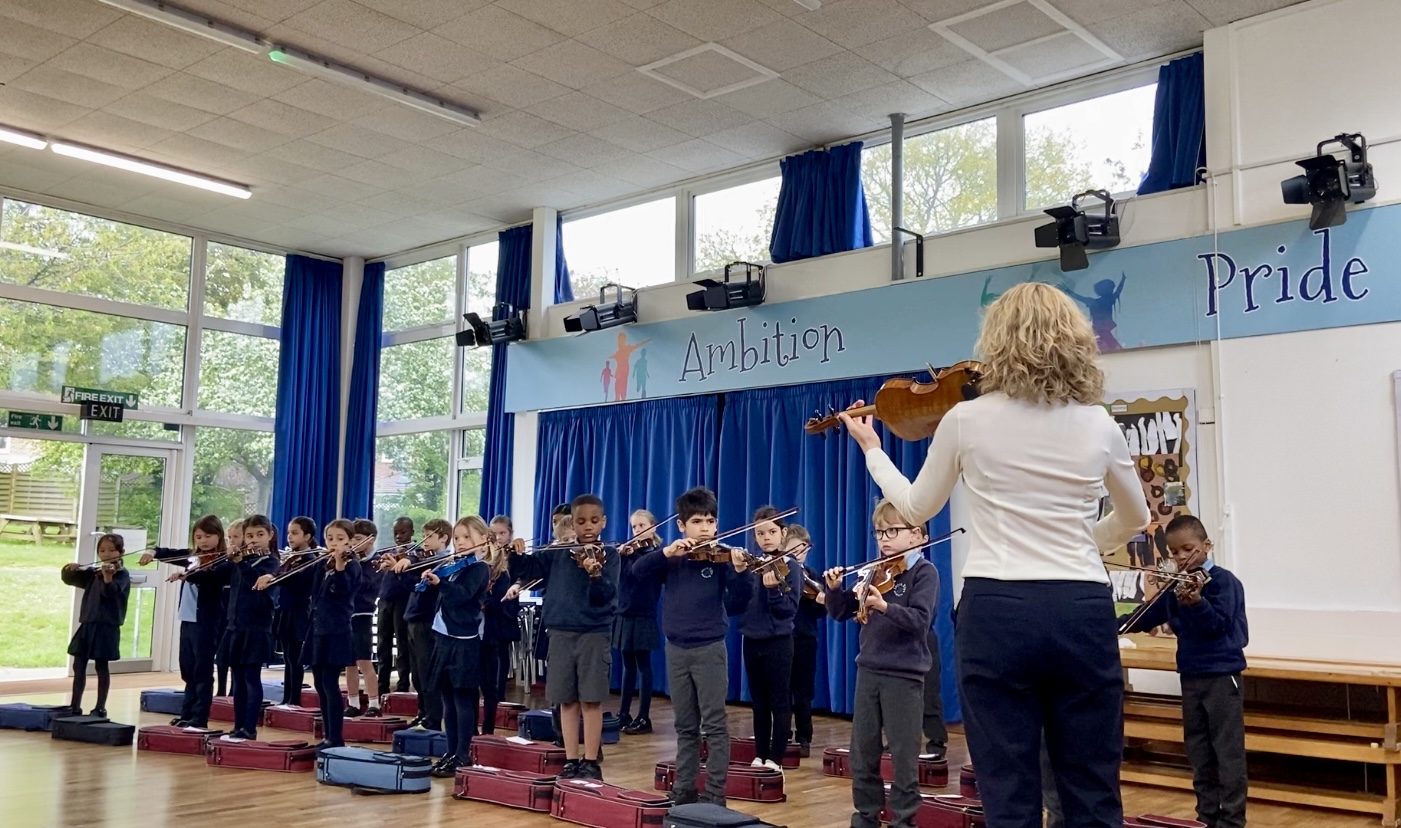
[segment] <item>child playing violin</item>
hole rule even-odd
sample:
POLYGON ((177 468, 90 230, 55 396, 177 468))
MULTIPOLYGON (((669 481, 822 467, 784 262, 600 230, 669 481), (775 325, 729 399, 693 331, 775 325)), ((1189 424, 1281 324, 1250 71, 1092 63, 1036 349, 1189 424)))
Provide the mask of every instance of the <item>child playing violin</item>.
MULTIPOLYGON (((173 726, 207 728, 214 689, 215 656, 219 641, 217 634, 224 610, 222 589, 201 590, 192 582, 186 579, 183 569, 167 580, 181 580, 178 615, 180 622, 179 664, 184 690, 181 714, 171 721, 173 726)), ((209 513, 195 521, 191 534, 192 549, 156 548, 140 557, 143 566, 155 561, 188 566, 193 556, 199 566, 226 554, 228 550, 223 525, 217 516, 209 513)))
MULTIPOLYGON (((441 726, 443 715, 443 701, 437 690, 429 681, 428 672, 431 666, 434 646, 433 622, 438 610, 439 591, 436 585, 430 584, 421 589, 417 587, 422 579, 422 567, 411 569, 418 563, 406 558, 395 563, 391 571, 410 590, 405 612, 410 652, 410 672, 419 700, 419 711, 410 725, 435 730, 441 726)), ((423 526, 422 548, 426 558, 440 556, 448 549, 453 531, 452 525, 442 518, 428 520, 423 526)))
POLYGON ((806 561, 811 550, 811 539, 807 530, 799 524, 787 524, 784 534, 784 550, 792 553, 793 566, 803 584, 802 594, 794 620, 792 670, 790 676, 791 705, 794 737, 799 745, 801 756, 805 758, 810 756, 813 733, 812 705, 815 694, 819 619, 827 617, 821 573, 807 568, 806 561))
POLYGON ((325 737, 320 748, 344 746, 343 725, 345 707, 340 690, 340 673, 355 662, 352 644, 352 622, 353 600, 363 576, 362 567, 351 547, 355 527, 351 521, 340 519, 328 524, 325 531, 325 542, 330 555, 324 566, 319 564, 308 570, 312 575, 311 631, 306 650, 306 660, 310 665, 324 723, 325 737))
POLYGON ((630 517, 631 539, 619 547, 621 561, 619 579, 618 613, 614 620, 611 646, 621 654, 623 665, 620 712, 618 713, 623 734, 639 735, 653 732, 649 716, 653 687, 652 654, 662 646, 656 618, 661 586, 657 578, 642 578, 637 575, 635 566, 642 557, 660 549, 655 516, 645 509, 637 509, 630 517), (636 720, 630 714, 634 690, 638 690, 639 707, 636 720))
POLYGON ((398 692, 407 692, 410 685, 410 662, 407 623, 404 617, 410 593, 401 579, 386 574, 412 544, 415 529, 413 520, 405 515, 395 519, 392 529, 395 545, 392 555, 383 557, 376 565, 377 595, 377 639, 376 643, 378 691, 381 698, 389 693, 391 688, 391 670, 397 670, 397 682, 393 688, 398 692))
POLYGON ((196 584, 202 588, 208 583, 228 586, 228 622, 221 647, 230 668, 235 712, 235 728, 227 739, 254 739, 262 711, 263 690, 261 682, 261 667, 271 659, 273 598, 266 588, 281 565, 276 555, 270 554, 276 543, 275 529, 267 516, 255 515, 244 521, 244 547, 233 550, 228 564, 211 570, 196 584))
POLYGON ((274 593, 274 634, 284 656, 282 705, 299 705, 304 675, 304 648, 311 625, 312 594, 316 579, 315 566, 293 572, 308 561, 310 551, 314 545, 317 528, 315 521, 305 516, 298 516, 289 521, 286 531, 288 553, 281 562, 284 578, 280 580, 274 593))
POLYGON ((882 730, 892 758, 894 778, 889 795, 892 828, 912 828, 920 801, 918 774, 923 703, 923 681, 931 660, 927 636, 938 595, 938 570, 918 551, 908 551, 926 542, 926 529, 909 525, 888 500, 880 500, 873 513, 874 534, 882 559, 900 572, 889 581, 889 591, 878 591, 864 574, 854 590, 842 587, 846 572, 839 566, 825 572, 825 605, 830 616, 840 622, 855 617, 866 619, 860 630, 850 755, 854 812, 850 828, 878 828, 885 797, 881 774, 882 730))
POLYGON ((481 643, 481 674, 482 718, 479 731, 484 734, 494 734, 496 710, 505 693, 506 680, 510 667, 511 644, 520 640, 518 599, 506 600, 511 584, 509 567, 512 538, 508 520, 504 533, 496 531, 501 525, 495 520, 488 528, 477 515, 461 519, 455 528, 454 541, 459 550, 474 549, 477 558, 487 566, 488 577, 482 610, 483 624, 481 643))
MULTIPOLYGON (((358 703, 362 679, 367 704, 363 714, 374 717, 380 715, 381 702, 377 694, 379 684, 373 659, 372 629, 380 574, 376 566, 366 567, 353 597, 354 610, 352 616, 352 647, 356 661, 346 669, 346 689, 350 700, 346 715, 352 717, 363 715, 358 703)), ((378 530, 373 521, 366 519, 358 519, 353 522, 354 530, 350 546, 358 557, 366 558, 372 553, 378 530)))
POLYGON ((458 555, 443 564, 423 570, 422 580, 439 592, 438 608, 432 623, 435 641, 427 682, 442 698, 448 742, 448 751, 431 771, 434 776, 452 778, 458 767, 470 765, 470 747, 477 725, 479 691, 482 676, 481 647, 482 611, 490 568, 468 550, 484 548, 489 537, 485 521, 474 515, 460 519, 454 529, 454 548, 458 555))
MULTIPOLYGON (((229 588, 226 580, 219 589, 220 597, 220 607, 215 632, 215 662, 217 682, 216 695, 221 697, 228 696, 228 678, 230 667, 224 647, 225 634, 228 622, 229 588)), ((244 548, 244 535, 247 518, 233 520, 227 528, 228 549, 233 550, 244 548)))
MULTIPOLYGON (((778 770, 788 742, 788 724, 790 716, 794 621, 803 587, 800 566, 789 565, 786 579, 772 566, 764 568, 758 591, 741 615, 739 627, 743 638, 743 657, 752 703, 756 753, 752 766, 778 770)), ((758 547, 765 557, 781 553, 785 542, 786 530, 777 508, 767 504, 755 512, 753 534, 758 547)))
POLYGON ((97 563, 87 567, 74 563, 66 564, 60 572, 61 579, 66 584, 82 590, 78 629, 72 637, 67 652, 74 657, 71 705, 73 715, 82 715, 81 706, 85 689, 88 661, 94 662, 98 682, 97 706, 91 711, 93 716, 105 718, 107 714, 105 707, 110 687, 109 661, 119 660, 120 629, 125 620, 130 590, 130 575, 122 565, 125 541, 120 534, 103 534, 97 544, 97 563))

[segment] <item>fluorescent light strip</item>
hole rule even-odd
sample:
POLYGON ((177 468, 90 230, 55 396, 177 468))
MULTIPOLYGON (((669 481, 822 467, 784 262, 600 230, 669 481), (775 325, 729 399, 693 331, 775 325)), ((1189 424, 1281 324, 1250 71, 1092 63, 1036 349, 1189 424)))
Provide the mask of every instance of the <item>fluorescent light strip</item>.
POLYGON ((0 126, 0 141, 6 142, 33 149, 42 150, 47 146, 47 141, 39 136, 6 128, 0 126))
POLYGON ((256 34, 158 0, 98 0, 105 4, 151 20, 255 54, 265 54, 270 45, 256 34))
POLYGON ((370 93, 465 126, 478 126, 482 122, 476 112, 415 90, 368 75, 353 67, 340 64, 285 46, 277 46, 267 54, 276 63, 364 92, 370 93))
POLYGON ((55 141, 51 145, 53 151, 57 154, 108 166, 243 199, 251 198, 251 190, 245 186, 225 182, 117 154, 78 145, 55 141))

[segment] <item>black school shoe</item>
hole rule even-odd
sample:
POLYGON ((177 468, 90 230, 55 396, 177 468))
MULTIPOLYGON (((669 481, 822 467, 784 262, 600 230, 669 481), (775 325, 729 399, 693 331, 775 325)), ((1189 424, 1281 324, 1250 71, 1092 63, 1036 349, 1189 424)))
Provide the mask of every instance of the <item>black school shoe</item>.
POLYGON ((801 758, 809 758, 811 751, 810 743, 803 742, 798 744, 801 758))
POLYGON ((620 712, 617 716, 619 721, 620 729, 625 729, 633 723, 634 719, 630 714, 620 712))
POLYGON ((946 756, 946 745, 931 742, 926 746, 925 756, 930 756, 936 760, 943 760, 946 756))
POLYGON ((639 716, 628 725, 622 728, 621 732, 630 735, 650 734, 653 730, 653 726, 649 718, 645 716, 639 716))
POLYGON ((581 761, 577 759, 566 760, 565 765, 557 775, 557 779, 570 779, 579 778, 581 761))
POLYGON ((347 706, 343 714, 345 718, 351 718, 360 717, 362 714, 361 710, 357 707, 353 706, 347 706))
POLYGON ((582 759, 579 761, 577 770, 574 778, 603 781, 603 775, 598 761, 582 759))
POLYGON ((699 802, 714 804, 720 807, 726 807, 727 799, 723 796, 714 797, 708 794, 701 794, 697 797, 699 802))
POLYGON ((103 708, 96 708, 92 710, 91 715, 95 717, 102 718, 106 719, 108 716, 107 711, 103 708))
POLYGON ((693 804, 698 802, 699 798, 697 792, 693 790, 682 791, 678 789, 674 789, 667 794, 673 807, 678 805, 693 804))
POLYGON ((452 778, 461 764, 455 756, 448 756, 439 761, 430 771, 431 775, 438 778, 452 778))

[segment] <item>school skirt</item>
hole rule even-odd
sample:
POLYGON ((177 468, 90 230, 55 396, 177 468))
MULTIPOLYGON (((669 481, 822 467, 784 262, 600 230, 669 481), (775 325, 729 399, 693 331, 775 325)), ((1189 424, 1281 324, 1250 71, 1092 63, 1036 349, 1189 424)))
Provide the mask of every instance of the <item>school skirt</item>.
POLYGON ((264 665, 271 660, 273 652, 273 639, 270 631, 226 629, 219 649, 226 664, 233 666, 264 665))
POLYGON ((279 643, 288 641, 301 642, 309 638, 310 628, 310 612, 308 608, 285 610, 280 609, 275 612, 273 624, 273 634, 279 643))
POLYGON ((467 689, 480 687, 482 679, 479 638, 461 639, 435 632, 433 653, 429 671, 429 687, 441 687, 445 685, 457 689, 467 689))
POLYGON ((119 659, 120 627, 111 624, 85 623, 80 625, 70 641, 67 653, 72 656, 98 661, 113 661, 119 659))
POLYGON ((303 652, 303 660, 309 667, 344 667, 353 666, 356 661, 350 638, 347 633, 313 634, 307 637, 306 646, 303 652))
POLYGON ((611 648, 621 651, 636 650, 653 650, 660 649, 662 645, 660 633, 654 617, 640 617, 616 616, 613 622, 611 648))
POLYGON ((372 625, 374 620, 372 615, 354 615, 351 619, 351 649, 356 661, 363 660, 367 661, 372 659, 372 625))

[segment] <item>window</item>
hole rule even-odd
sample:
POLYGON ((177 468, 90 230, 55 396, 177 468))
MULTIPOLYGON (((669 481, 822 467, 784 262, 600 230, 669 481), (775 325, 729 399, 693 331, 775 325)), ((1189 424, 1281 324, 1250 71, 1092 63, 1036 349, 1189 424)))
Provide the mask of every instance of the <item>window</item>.
POLYGON ((479 460, 484 457, 486 442, 486 430, 481 428, 463 430, 462 455, 463 460, 479 460))
POLYGON ((457 256, 450 256, 388 271, 385 276, 383 330, 388 332, 453 320, 456 315, 457 256))
POLYGON ((467 251, 467 297, 466 310, 480 314, 485 318, 493 310, 495 303, 499 254, 499 242, 490 243, 469 247, 467 251))
POLYGON ((454 338, 446 337, 389 346, 382 350, 378 408, 378 421, 385 422, 449 415, 451 406, 454 338))
POLYGON ((206 514, 217 514, 226 524, 247 514, 268 514, 272 484, 274 436, 271 432, 209 427, 200 427, 195 430, 191 508, 191 520, 206 514))
MULTIPOLYGON (((927 235, 943 233, 997 219, 997 129, 995 116, 910 137, 904 140, 903 227, 927 235)), ((891 146, 887 144, 862 152, 862 177, 874 236, 878 243, 891 239, 891 146)))
MULTIPOLYGON (((483 459, 486 441, 485 428, 463 430, 461 442, 462 456, 458 464, 458 516, 476 514, 480 507, 483 459)), ((484 519, 489 520, 495 515, 483 515, 484 519)))
POLYGON ((0 202, 0 281, 15 284, 173 310, 187 309, 192 242, 191 238, 28 203, 6 199, 0 202))
POLYGON ((1074 194, 1093 188, 1118 193, 1135 190, 1147 169, 1151 154, 1151 140, 1156 83, 1025 115, 1023 121, 1025 140, 1025 208, 1031 210, 1067 203, 1074 194))
POLYGON ((88 421, 88 434, 94 436, 116 437, 133 439, 174 442, 180 440, 180 432, 177 426, 168 430, 164 424, 152 421, 127 419, 122 422, 88 421))
POLYGON ((286 257, 212 242, 207 245, 204 315, 276 327, 281 324, 283 286, 286 266, 286 257))
POLYGON ((448 479, 451 432, 439 431, 381 437, 376 440, 376 461, 374 473, 374 519, 382 537, 391 537, 393 521, 400 516, 409 516, 420 528, 426 520, 449 517, 448 502, 448 479))
POLYGON ((768 179, 695 196, 693 203, 695 234, 694 272, 699 273, 719 271, 727 264, 734 261, 767 262, 770 258, 769 250, 781 182, 778 176, 768 179))
POLYGON ((580 300, 596 297, 601 287, 612 282, 635 288, 672 282, 676 279, 675 196, 662 199, 563 223, 563 242, 575 297, 580 300))
POLYGON ((181 400, 186 329, 182 326, 110 315, 48 305, 0 300, 0 388, 58 398, 64 384, 139 393, 141 405, 179 407, 181 400))
POLYGON ((207 329, 202 334, 198 405, 201 409, 225 413, 267 417, 274 417, 280 349, 279 340, 207 329))

